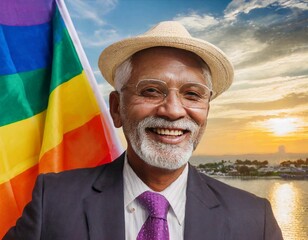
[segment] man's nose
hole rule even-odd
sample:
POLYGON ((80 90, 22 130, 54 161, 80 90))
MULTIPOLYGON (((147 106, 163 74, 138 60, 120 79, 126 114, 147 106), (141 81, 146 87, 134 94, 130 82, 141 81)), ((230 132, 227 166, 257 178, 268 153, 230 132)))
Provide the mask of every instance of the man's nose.
POLYGON ((157 115, 171 120, 176 120, 185 117, 187 113, 185 108, 183 106, 180 97, 177 93, 177 91, 169 91, 169 93, 165 98, 163 102, 158 106, 157 115))

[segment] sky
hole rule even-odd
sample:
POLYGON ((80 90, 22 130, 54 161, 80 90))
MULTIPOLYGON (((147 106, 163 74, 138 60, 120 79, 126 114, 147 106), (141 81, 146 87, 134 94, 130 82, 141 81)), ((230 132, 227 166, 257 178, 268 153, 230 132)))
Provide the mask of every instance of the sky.
MULTIPOLYGON (((242 154, 251 153, 260 154, 277 152, 279 147, 283 146, 288 153, 308 153, 308 2, 304 0, 235 0, 231 1, 189 0, 65 0, 68 9, 82 44, 101 90, 107 101, 111 88, 101 76, 97 64, 98 58, 102 50, 109 45, 121 39, 141 34, 161 21, 172 20, 178 21, 184 25, 193 37, 199 38, 209 42, 221 48, 229 57, 235 68, 235 77, 234 82, 230 89, 211 102, 211 108, 206 132, 194 154, 195 155, 207 155, 242 154)), ((122 140, 123 136, 119 130, 119 135, 122 140)))

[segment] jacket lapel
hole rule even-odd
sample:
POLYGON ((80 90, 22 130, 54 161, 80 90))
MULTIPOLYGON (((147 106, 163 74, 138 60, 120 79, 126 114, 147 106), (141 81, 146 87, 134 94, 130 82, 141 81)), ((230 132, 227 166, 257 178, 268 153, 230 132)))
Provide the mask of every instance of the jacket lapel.
POLYGON ((201 239, 225 239, 228 229, 226 214, 220 206, 220 202, 216 197, 213 191, 206 182, 205 178, 201 177, 197 170, 190 166, 189 170, 187 188, 187 195, 185 215, 185 220, 184 239, 188 240, 192 239, 196 240, 201 239))
POLYGON ((93 194, 84 200, 84 206, 89 234, 89 238, 92 240, 107 239, 121 240, 125 239, 124 205, 123 186, 123 173, 122 175, 124 159, 124 153, 119 158, 110 164, 106 165, 102 172, 93 185, 93 194))

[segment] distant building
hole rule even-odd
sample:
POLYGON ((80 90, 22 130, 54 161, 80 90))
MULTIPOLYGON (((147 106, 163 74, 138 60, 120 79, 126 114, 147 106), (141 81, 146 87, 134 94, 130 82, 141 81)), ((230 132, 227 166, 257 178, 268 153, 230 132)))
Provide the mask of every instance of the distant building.
POLYGON ((278 148, 278 153, 282 155, 286 154, 285 146, 284 145, 280 145, 278 148))
POLYGON ((270 166, 266 167, 262 167, 258 169, 258 172, 261 173, 266 173, 275 172, 278 170, 274 167, 270 166))
POLYGON ((306 172, 302 169, 297 168, 293 166, 289 166, 291 167, 279 167, 278 171, 281 173, 303 173, 306 172))

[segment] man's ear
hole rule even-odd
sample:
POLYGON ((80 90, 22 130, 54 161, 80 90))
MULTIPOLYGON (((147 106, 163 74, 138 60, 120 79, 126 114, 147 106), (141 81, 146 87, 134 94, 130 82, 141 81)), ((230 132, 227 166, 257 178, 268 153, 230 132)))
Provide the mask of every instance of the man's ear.
POLYGON ((120 115, 120 96, 118 92, 116 91, 114 91, 110 93, 109 97, 110 111, 109 109, 115 127, 118 128, 122 127, 122 123, 120 115))
POLYGON ((208 118, 208 116, 210 109, 210 103, 209 101, 208 106, 206 117, 208 118))

